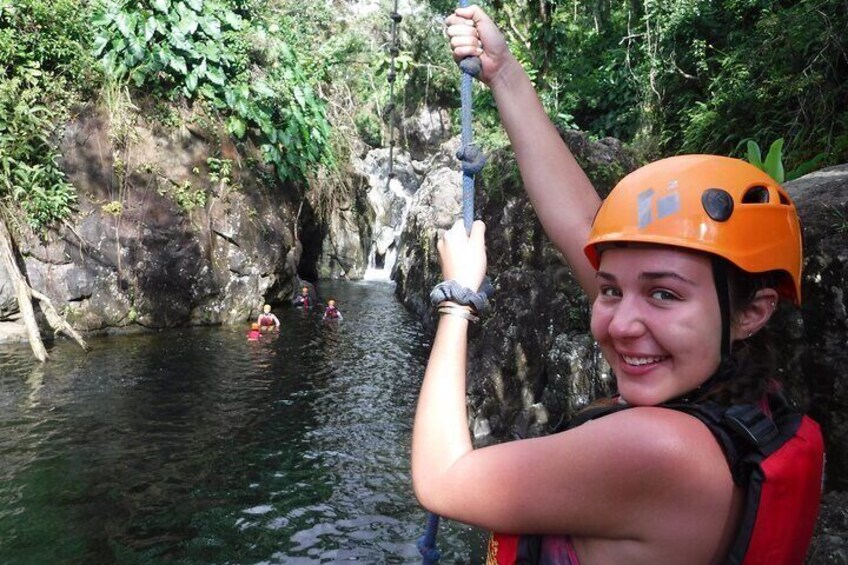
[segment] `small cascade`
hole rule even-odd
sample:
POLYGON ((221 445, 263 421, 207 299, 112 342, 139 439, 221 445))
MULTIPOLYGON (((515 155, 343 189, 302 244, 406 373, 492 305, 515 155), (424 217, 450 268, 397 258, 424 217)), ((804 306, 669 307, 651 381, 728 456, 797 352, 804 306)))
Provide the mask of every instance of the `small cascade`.
POLYGON ((393 178, 385 185, 387 189, 380 190, 374 189, 369 193, 369 199, 377 212, 373 231, 374 237, 371 244, 368 256, 368 266, 363 276, 364 280, 391 281, 391 273, 396 261, 400 235, 404 229, 411 202, 412 197, 397 178, 393 178))

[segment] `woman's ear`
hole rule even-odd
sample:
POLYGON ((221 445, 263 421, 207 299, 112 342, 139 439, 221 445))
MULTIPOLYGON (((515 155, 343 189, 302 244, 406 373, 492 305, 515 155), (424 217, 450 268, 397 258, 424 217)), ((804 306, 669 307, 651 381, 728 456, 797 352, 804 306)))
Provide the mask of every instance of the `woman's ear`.
POLYGON ((744 310, 738 313, 732 326, 731 337, 733 341, 743 340, 751 336, 762 328, 769 320, 776 308, 779 297, 777 291, 771 288, 766 288, 758 291, 753 299, 744 310))

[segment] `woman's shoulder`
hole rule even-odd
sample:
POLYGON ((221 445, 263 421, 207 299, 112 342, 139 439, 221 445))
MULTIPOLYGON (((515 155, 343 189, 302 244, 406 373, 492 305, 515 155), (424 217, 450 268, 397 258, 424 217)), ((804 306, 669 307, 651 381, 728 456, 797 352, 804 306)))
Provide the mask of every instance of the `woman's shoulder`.
POLYGON ((679 483, 684 489, 693 483, 704 486, 704 481, 715 483, 718 488, 725 488, 730 477, 729 468, 720 445, 707 426, 695 417, 682 411, 661 407, 634 407, 592 420, 570 431, 593 437, 596 445, 614 459, 620 459, 626 467, 649 467, 656 476, 665 477, 670 481, 669 486, 679 483))

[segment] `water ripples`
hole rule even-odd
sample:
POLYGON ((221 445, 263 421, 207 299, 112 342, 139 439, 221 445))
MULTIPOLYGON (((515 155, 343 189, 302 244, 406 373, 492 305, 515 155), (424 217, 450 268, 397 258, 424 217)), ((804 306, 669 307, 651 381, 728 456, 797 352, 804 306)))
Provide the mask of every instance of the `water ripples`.
MULTIPOLYGON (((309 564, 356 560, 367 563, 419 563, 415 542, 423 530, 425 516, 412 495, 408 465, 412 416, 428 345, 419 325, 395 302, 390 285, 338 283, 322 287, 323 296, 335 296, 345 317, 341 323, 320 321, 320 314, 281 309, 282 335, 248 343, 242 330, 200 328, 95 339, 95 349, 86 356, 64 340, 52 347, 50 363, 35 365, 27 345, 3 347, 0 359, 0 563, 264 563, 309 564)), ((482 534, 450 522, 442 525, 439 542, 444 562, 475 562, 481 559, 482 534)))

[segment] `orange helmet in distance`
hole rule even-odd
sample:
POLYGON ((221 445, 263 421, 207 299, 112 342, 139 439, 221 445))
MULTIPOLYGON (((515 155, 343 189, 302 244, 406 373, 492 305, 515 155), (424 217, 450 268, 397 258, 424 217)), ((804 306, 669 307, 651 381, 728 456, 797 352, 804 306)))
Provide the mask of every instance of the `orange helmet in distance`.
POLYGON ((584 252, 591 263, 597 270, 604 245, 622 242, 667 245, 718 255, 750 274, 777 271, 785 274, 776 290, 784 297, 800 305, 802 254, 801 227, 795 207, 783 188, 765 172, 744 161, 728 157, 708 155, 683 155, 660 160, 642 167, 623 178, 603 202, 596 216, 584 252))

